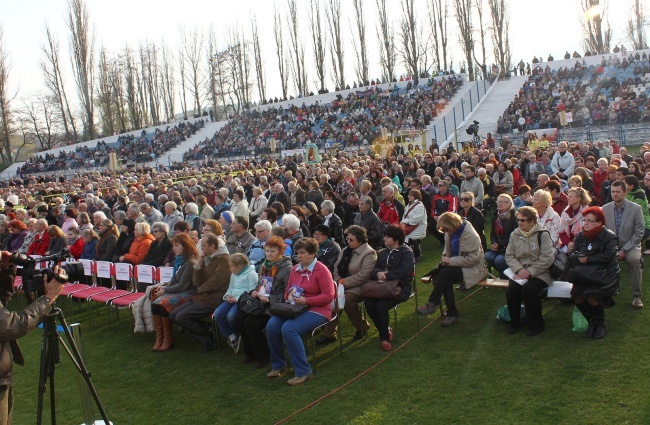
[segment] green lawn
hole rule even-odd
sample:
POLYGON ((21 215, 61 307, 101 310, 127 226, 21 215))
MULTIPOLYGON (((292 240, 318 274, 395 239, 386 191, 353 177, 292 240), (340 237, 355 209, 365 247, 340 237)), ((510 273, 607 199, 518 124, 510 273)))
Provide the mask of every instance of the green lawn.
MULTIPOLYGON (((553 300, 545 302, 546 331, 533 339, 521 333, 507 336, 504 324, 495 320, 496 310, 506 302, 504 292, 493 288, 457 293, 457 300, 472 295, 458 304, 462 322, 451 328, 440 328, 438 317, 420 317, 420 327, 432 324, 407 343, 417 331, 414 298, 399 307, 396 353, 353 383, 292 418, 288 423, 347 424, 379 424, 388 423, 421 424, 443 423, 458 424, 571 424, 650 423, 648 333, 648 312, 632 310, 626 265, 622 267, 622 290, 617 306, 606 312, 610 334, 602 341, 588 340, 571 331, 572 306, 553 300)), ((96 310, 92 327, 85 312, 73 314, 74 307, 65 309, 69 323, 82 322, 86 361, 110 419, 117 424, 208 424, 273 424, 331 392, 387 357, 380 349, 375 329, 366 341, 351 343, 353 331, 347 319, 343 319, 344 355, 339 357, 334 344, 318 350, 318 367, 313 380, 297 388, 289 387, 283 379, 265 379, 266 371, 240 364, 242 357, 225 348, 218 352, 204 353, 198 343, 185 335, 176 334, 177 346, 167 353, 150 353, 153 335, 131 335, 129 318, 124 313, 116 330, 109 327, 103 310, 96 310)), ((41 333, 34 332, 21 340, 27 366, 15 368, 15 424, 35 423, 41 333)), ((59 424, 81 424, 79 376, 66 356, 55 372, 59 424)), ((418 277, 435 266, 442 250, 431 238, 424 243, 425 253, 417 267, 418 277)), ((419 283, 420 305, 427 297, 432 287, 419 283)))

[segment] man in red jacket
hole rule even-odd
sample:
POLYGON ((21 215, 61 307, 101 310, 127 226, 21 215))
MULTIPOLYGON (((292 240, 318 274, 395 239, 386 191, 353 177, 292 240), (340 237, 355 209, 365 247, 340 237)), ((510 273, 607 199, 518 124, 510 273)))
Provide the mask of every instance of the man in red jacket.
POLYGON ((439 240, 441 244, 444 244, 444 234, 437 230, 437 223, 439 216, 446 212, 452 212, 456 213, 458 209, 458 199, 454 194, 449 191, 449 185, 446 180, 441 180, 438 184, 438 193, 435 194, 432 201, 431 210, 431 216, 433 219, 428 230, 439 240))
POLYGON ((47 231, 47 221, 44 219, 38 219, 35 224, 36 233, 33 241, 28 248, 27 255, 36 255, 43 256, 48 251, 50 240, 50 236, 47 231))
POLYGON ((394 195, 394 188, 389 185, 384 187, 382 191, 383 199, 380 205, 379 211, 377 214, 382 223, 397 224, 400 222, 404 212, 404 206, 398 201, 396 199, 394 195))

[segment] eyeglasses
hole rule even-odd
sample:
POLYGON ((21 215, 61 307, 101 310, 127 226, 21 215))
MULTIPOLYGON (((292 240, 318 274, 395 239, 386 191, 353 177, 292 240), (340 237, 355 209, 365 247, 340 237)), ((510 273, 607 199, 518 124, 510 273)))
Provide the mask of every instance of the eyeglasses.
POLYGON ((526 222, 530 222, 533 220, 529 219, 517 219, 517 222, 521 222, 519 223, 526 222))
POLYGON ((447 186, 448 185, 440 184, 436 187, 442 188, 446 188, 447 186))
POLYGON ((470 202, 471 200, 471 198, 463 197, 459 199, 461 200, 459 201, 464 202, 470 202))
POLYGON ((598 220, 582 219, 582 222, 585 223, 596 223, 600 222, 598 220))
POLYGON ((155 229, 150 232, 152 233, 158 233, 162 231, 158 229, 157 229, 155 229))
POLYGON ((347 236, 346 241, 351 242, 356 242, 356 239, 352 237, 348 237, 347 236))

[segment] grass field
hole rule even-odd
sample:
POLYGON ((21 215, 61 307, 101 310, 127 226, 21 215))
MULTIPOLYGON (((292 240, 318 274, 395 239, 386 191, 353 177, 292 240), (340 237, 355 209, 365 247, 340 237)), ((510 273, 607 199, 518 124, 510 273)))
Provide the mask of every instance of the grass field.
MULTIPOLYGON (((206 354, 192 338, 176 333, 176 346, 167 353, 152 353, 153 335, 131 335, 131 321, 123 311, 117 330, 109 327, 103 310, 96 310, 92 327, 85 312, 73 314, 74 307, 65 309, 69 323, 82 322, 85 358, 109 417, 114 424, 273 424, 326 395, 366 371, 362 377, 290 419, 287 423, 340 424, 476 424, 650 424, 648 311, 632 309, 626 265, 622 266, 622 292, 617 298, 618 305, 607 311, 609 334, 603 341, 587 340, 571 330, 572 307, 551 299, 544 304, 547 331, 533 338, 505 333, 505 325, 495 319, 496 310, 506 302, 503 290, 482 289, 456 293, 462 321, 452 328, 440 328, 438 315, 420 318, 420 328, 427 328, 410 340, 418 332, 414 299, 400 305, 396 344, 392 356, 381 351, 374 327, 366 341, 352 343, 353 330, 347 318, 343 318, 344 356, 338 356, 335 344, 318 349, 318 367, 313 380, 295 389, 285 384, 286 379, 266 379, 266 371, 240 364, 243 354, 235 356, 229 348, 206 354)), ((15 424, 35 423, 41 332, 34 332, 21 340, 27 366, 15 368, 15 424)), ((57 419, 60 424, 81 424, 79 376, 66 356, 56 370, 57 419)), ((419 282, 419 277, 437 264, 442 250, 430 237, 424 243, 423 260, 416 266, 420 305, 427 299, 432 287, 419 282)), ((9 308, 19 308, 15 300, 9 308)))

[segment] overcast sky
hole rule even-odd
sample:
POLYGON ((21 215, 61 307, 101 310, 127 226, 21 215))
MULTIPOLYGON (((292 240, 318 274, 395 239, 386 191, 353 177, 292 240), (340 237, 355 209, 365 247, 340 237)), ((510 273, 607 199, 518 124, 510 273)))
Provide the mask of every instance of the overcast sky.
MULTIPOLYGON (((225 34, 229 28, 237 25, 249 32, 251 15, 255 12, 259 25, 263 52, 266 65, 267 95, 280 95, 280 89, 274 48, 272 24, 274 2, 270 0, 250 0, 228 1, 217 0, 177 1, 112 0, 108 1, 88 1, 90 16, 95 28, 97 47, 103 46, 115 53, 128 44, 133 47, 147 39, 157 42, 163 38, 171 46, 177 45, 180 26, 207 28, 212 24, 218 36, 225 34)), ((68 49, 68 31, 65 24, 67 0, 0 0, 0 23, 4 29, 5 48, 8 53, 12 67, 10 83, 21 99, 42 91, 42 76, 38 65, 42 55, 40 47, 45 39, 44 27, 46 22, 60 41, 65 54, 68 49)), ((534 55, 543 55, 544 59, 551 53, 560 60, 566 50, 580 52, 579 0, 510 0, 511 21, 510 34, 514 61, 530 61, 534 55)), ((365 0, 371 78, 381 74, 375 33, 376 11, 375 0, 365 0)), ((630 45, 625 36, 625 23, 633 0, 616 0, 616 7, 610 7, 610 20, 614 30, 613 43, 630 45)), ((350 31, 353 27, 351 0, 342 0, 346 45, 346 79, 351 82, 354 77, 354 65, 350 31)), ((464 55, 458 46, 455 18, 450 7, 449 31, 452 44, 451 53, 457 71, 464 55)), ((307 20, 306 0, 299 0, 299 12, 304 21, 302 26, 309 65, 311 51, 307 20)), ((388 0, 389 10, 397 23, 400 11, 398 0, 388 0)), ((420 10, 420 19, 426 19, 426 0, 415 0, 420 10)), ((309 88, 314 89, 315 72, 312 65, 308 67, 309 88)), ((67 59, 64 63, 69 85, 73 89, 70 63, 67 59)), ((286 11, 286 1, 278 0, 276 5, 286 11)), ((489 63, 494 62, 488 46, 489 63)), ((397 72, 404 73, 404 68, 400 63, 397 72)), ((334 86, 328 78, 330 91, 334 86)), ((454 0, 447 0, 451 6, 454 0)))

